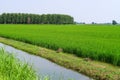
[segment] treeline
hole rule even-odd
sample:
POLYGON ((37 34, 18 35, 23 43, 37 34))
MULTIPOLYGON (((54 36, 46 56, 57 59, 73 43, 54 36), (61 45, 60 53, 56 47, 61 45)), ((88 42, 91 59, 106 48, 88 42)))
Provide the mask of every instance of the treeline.
POLYGON ((18 13, 4 13, 0 15, 0 24, 73 24, 74 22, 74 21, 73 17, 69 16, 69 15, 55 14, 41 14, 43 15, 32 14, 18 13))

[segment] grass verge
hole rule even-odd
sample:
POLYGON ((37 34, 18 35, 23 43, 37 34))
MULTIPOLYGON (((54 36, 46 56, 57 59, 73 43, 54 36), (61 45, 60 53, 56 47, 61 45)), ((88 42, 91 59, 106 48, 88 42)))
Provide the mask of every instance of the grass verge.
POLYGON ((14 56, 10 54, 7 52, 6 52, 2 49, 0 49, 0 80, 37 80, 37 76, 30 66, 27 66, 29 65, 25 63, 21 63, 18 59, 14 58, 14 56))
POLYGON ((62 53, 55 53, 57 52, 49 49, 43 48, 42 47, 29 44, 18 41, 12 40, 13 39, 8 39, 0 37, 0 42, 1 42, 8 45, 12 46, 19 49, 23 50, 32 54, 40 56, 45 58, 60 65, 65 67, 68 68, 72 69, 76 71, 84 74, 95 79, 100 80, 120 80, 120 67, 114 66, 113 65, 101 62, 88 60, 87 62, 84 58, 82 58, 78 57, 72 54, 62 53))

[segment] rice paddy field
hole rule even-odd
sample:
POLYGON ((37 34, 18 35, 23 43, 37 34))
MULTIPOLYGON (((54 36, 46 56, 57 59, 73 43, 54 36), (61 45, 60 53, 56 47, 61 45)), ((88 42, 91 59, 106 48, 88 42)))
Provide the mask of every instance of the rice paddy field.
POLYGON ((120 25, 24 25, 6 24, 0 24, 0 36, 8 38, 13 39, 24 42, 40 46, 48 48, 55 50, 59 49, 57 48, 62 48, 64 52, 71 53, 76 55, 80 57, 86 58, 90 58, 94 60, 110 63, 114 65, 120 66, 120 25))

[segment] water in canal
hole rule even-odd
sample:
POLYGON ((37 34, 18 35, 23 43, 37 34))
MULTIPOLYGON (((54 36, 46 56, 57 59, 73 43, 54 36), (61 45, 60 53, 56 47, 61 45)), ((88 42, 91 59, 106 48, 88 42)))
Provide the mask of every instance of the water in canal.
POLYGON ((43 76, 47 76, 51 78, 50 80, 91 80, 90 78, 81 74, 76 72, 69 69, 67 69, 58 65, 54 63, 49 61, 46 59, 33 55, 32 55, 28 53, 14 48, 10 46, 6 45, 2 43, 0 43, 0 48, 4 48, 4 50, 15 55, 16 57, 17 58, 21 61, 27 62, 28 64, 32 65, 33 69, 35 70, 37 74, 43 76))

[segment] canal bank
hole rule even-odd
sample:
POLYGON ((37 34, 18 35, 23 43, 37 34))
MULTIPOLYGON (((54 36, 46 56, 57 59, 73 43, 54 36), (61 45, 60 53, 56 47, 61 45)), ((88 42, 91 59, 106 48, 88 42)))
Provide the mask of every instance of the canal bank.
POLYGON ((12 54, 21 61, 27 63, 33 67, 33 68, 36 72, 38 76, 43 77, 42 80, 45 76, 46 77, 50 78, 50 80, 91 80, 91 79, 81 74, 76 72, 69 69, 67 69, 56 64, 45 59, 44 58, 33 55, 31 55, 26 52, 19 50, 7 45, 0 43, 0 48, 4 48, 4 50, 12 54))
POLYGON ((49 60, 65 67, 68 68, 72 69, 80 73, 82 73, 98 80, 118 80, 120 79, 119 77, 120 73, 120 69, 119 67, 108 64, 102 62, 94 61, 85 61, 84 59, 71 54, 65 53, 55 53, 57 52, 49 49, 43 48, 42 47, 29 44, 18 41, 12 40, 13 39, 0 38, 0 42, 4 43, 17 48, 30 53, 36 55, 40 56, 49 60))

